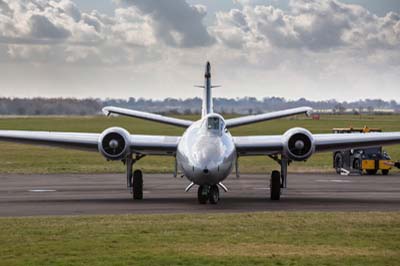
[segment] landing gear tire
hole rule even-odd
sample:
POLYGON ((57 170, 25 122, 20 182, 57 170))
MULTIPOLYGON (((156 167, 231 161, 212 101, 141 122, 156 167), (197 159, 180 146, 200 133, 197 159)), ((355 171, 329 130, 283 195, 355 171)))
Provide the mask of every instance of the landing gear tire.
POLYGON ((281 188, 281 176, 279 171, 273 171, 271 175, 270 184, 270 199, 275 201, 280 200, 281 188))
POLYGON ((219 189, 217 185, 214 185, 210 187, 209 193, 209 197, 208 197, 210 204, 217 204, 219 200, 219 189))
POLYGON ((361 166, 361 161, 358 159, 356 159, 353 164, 353 169, 358 170, 360 174, 361 176, 363 171, 362 169, 361 166))
POLYGON ((132 189, 133 199, 135 200, 139 200, 143 199, 143 175, 141 170, 135 170, 132 177, 132 183, 133 187, 132 189))
POLYGON ((389 170, 385 169, 386 170, 382 170, 382 175, 386 176, 387 175, 389 174, 389 170))
POLYGON ((372 170, 366 170, 367 174, 370 175, 376 175, 377 171, 376 169, 372 170))
POLYGON ((202 185, 198 187, 198 202, 201 204, 206 204, 208 200, 209 194, 208 188, 209 187, 205 186, 202 185))
POLYGON ((343 158, 342 154, 338 153, 336 153, 335 156, 334 160, 335 164, 336 173, 339 174, 341 174, 341 170, 343 167, 343 158))

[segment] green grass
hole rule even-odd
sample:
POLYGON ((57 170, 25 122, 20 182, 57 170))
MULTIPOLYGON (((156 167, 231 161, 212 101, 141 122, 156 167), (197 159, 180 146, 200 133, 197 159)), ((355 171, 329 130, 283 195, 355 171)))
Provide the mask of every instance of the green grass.
MULTIPOLYGON (((119 162, 107 162, 99 153, 91 153, 72 150, 5 143, 0 143, 0 173, 89 173, 112 172, 123 172, 125 167, 119 162)), ((34 117, 0 118, 0 129, 39 130, 86 132, 99 132, 111 126, 120 126, 126 128, 131 134, 152 134, 179 135, 183 134, 183 129, 171 126, 125 117, 116 117, 108 118, 101 116, 94 117, 34 117)), ((299 126, 304 127, 315 133, 329 133, 333 127, 361 127, 365 125, 372 127, 379 127, 386 131, 400 131, 400 115, 378 116, 328 115, 323 115, 319 121, 310 120, 300 116, 296 118, 275 120, 232 129, 232 135, 258 135, 281 134, 291 127, 299 126)), ((306 163, 301 162, 292 164, 288 169, 292 172, 321 172, 332 171, 332 153, 316 154, 306 163)), ((277 168, 277 164, 267 157, 242 157, 240 161, 241 173, 265 173, 277 168)), ((168 157, 146 157, 136 165, 147 172, 173 172, 173 159, 168 157)), ((391 146, 386 149, 394 159, 400 160, 400 146, 391 146)), ((192 116, 184 118, 191 119, 197 119, 192 116)))
POLYGON ((113 216, 0 218, 0 265, 153 265, 318 265, 400 265, 400 213, 373 212, 369 213, 320 213, 273 212, 269 213, 165 215, 125 215, 113 216))

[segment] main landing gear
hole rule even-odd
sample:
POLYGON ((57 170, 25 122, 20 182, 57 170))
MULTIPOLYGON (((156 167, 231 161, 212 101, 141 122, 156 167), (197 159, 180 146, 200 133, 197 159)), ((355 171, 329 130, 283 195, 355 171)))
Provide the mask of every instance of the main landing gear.
POLYGON ((279 171, 273 171, 271 175, 270 184, 270 199, 273 200, 280 200, 281 190, 281 176, 279 171))
POLYGON ((198 188, 198 200, 200 204, 206 204, 208 200, 210 204, 217 204, 219 200, 219 190, 218 185, 200 185, 198 188))
POLYGON ((274 171, 271 173, 270 186, 270 199, 274 201, 276 201, 280 200, 281 192, 282 192, 282 188, 287 188, 287 169, 289 162, 289 160, 283 156, 282 155, 280 159, 276 156, 269 156, 278 163, 281 167, 281 171, 274 171))
POLYGON ((136 155, 135 159, 133 159, 132 155, 130 155, 126 158, 125 162, 127 169, 126 168, 127 180, 127 186, 130 190, 132 194, 133 199, 135 200, 139 200, 143 199, 143 174, 141 170, 137 170, 133 171, 133 165, 139 160, 145 156, 143 155, 136 155))
POLYGON ((132 191, 133 199, 135 200, 139 200, 143 199, 143 175, 141 170, 136 170, 133 172, 132 179, 132 191))

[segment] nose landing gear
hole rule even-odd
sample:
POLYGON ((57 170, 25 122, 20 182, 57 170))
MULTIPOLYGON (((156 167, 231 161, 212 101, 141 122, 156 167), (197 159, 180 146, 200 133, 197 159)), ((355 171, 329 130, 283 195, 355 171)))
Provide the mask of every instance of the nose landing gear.
POLYGON ((212 186, 206 185, 200 185, 198 189, 198 202, 201 204, 206 204, 208 200, 210 203, 211 204, 217 204, 219 200, 219 189, 217 185, 210 185, 212 186))

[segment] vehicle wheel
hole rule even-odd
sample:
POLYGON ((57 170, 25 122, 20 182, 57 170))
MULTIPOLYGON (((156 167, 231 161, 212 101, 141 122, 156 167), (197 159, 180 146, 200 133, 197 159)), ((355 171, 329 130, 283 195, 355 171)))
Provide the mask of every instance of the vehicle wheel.
POLYGON ((353 165, 353 169, 359 170, 360 174, 362 174, 361 163, 359 159, 355 159, 357 160, 354 160, 353 165))
POLYGON ((208 199, 209 199, 210 204, 217 204, 219 200, 219 189, 217 185, 214 185, 210 187, 209 195, 208 199))
POLYGON ((271 200, 280 200, 281 188, 280 180, 281 180, 280 172, 278 171, 273 171, 271 175, 270 184, 270 196, 271 200))
POLYGON ((370 175, 375 175, 377 172, 377 170, 375 169, 371 170, 366 170, 367 174, 370 175))
POLYGON ((139 200, 143 199, 143 175, 141 170, 135 170, 133 174, 133 178, 132 182, 133 188, 133 199, 135 200, 139 200))
POLYGON ((340 174, 341 172, 342 167, 343 169, 343 157, 341 153, 336 153, 334 159, 334 164, 336 171, 337 174, 340 174))
POLYGON ((209 187, 205 186, 202 185, 198 187, 198 202, 201 204, 206 204, 208 199, 209 193, 208 188, 209 187))
POLYGON ((389 174, 389 170, 385 169, 387 170, 382 170, 382 175, 386 175, 385 176, 389 174))

